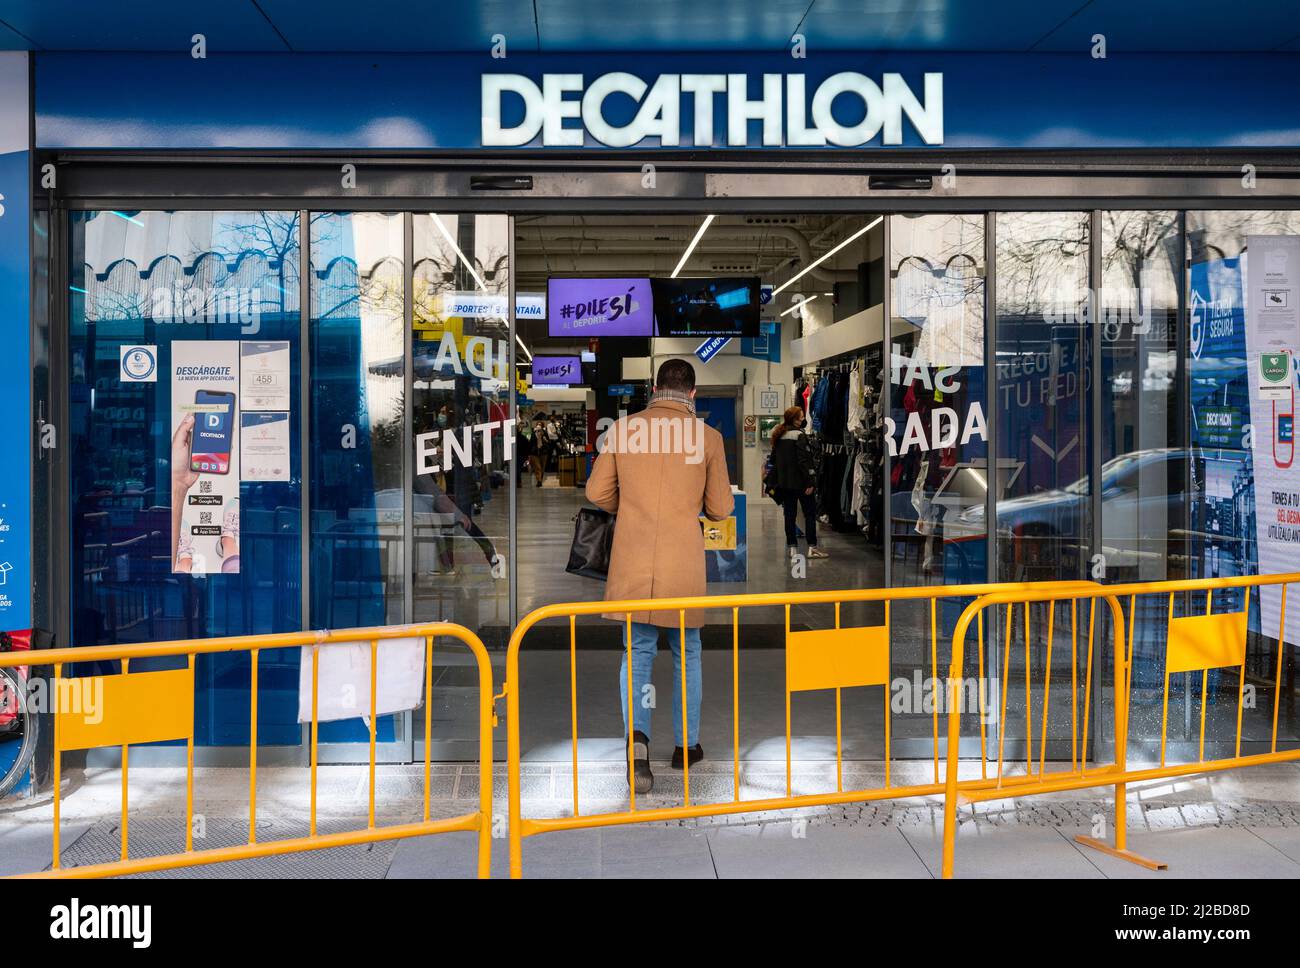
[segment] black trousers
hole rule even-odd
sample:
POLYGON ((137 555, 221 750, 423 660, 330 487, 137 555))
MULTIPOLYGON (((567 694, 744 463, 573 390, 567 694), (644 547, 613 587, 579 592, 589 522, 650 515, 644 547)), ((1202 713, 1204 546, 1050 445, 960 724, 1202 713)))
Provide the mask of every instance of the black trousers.
POLYGON ((787 546, 792 547, 797 546, 796 521, 798 509, 802 506, 805 524, 804 529, 809 546, 817 546, 817 508, 816 493, 806 494, 801 491, 783 488, 779 490, 780 502, 783 510, 786 541, 787 546))

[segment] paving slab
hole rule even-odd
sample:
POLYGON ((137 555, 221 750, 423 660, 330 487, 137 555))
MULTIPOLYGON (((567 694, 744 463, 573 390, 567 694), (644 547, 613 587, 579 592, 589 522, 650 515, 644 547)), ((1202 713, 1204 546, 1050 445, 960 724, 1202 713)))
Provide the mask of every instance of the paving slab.
MULTIPOLYGON (((1298 830, 1208 826, 1203 828, 1154 830, 1129 830, 1127 840, 1128 849, 1148 858, 1166 863, 1169 869, 1163 871, 1152 870, 1080 845, 1075 845, 1109 879, 1162 879, 1224 878, 1272 879, 1300 877, 1300 834, 1298 830)), ((1089 830, 1062 828, 1060 835, 1071 843, 1076 834, 1090 834, 1089 830)))
MULTIPOLYGON (((1004 878, 1026 879, 1047 878, 1096 879, 1104 876, 1098 868, 1054 828, 1023 826, 992 828, 967 822, 960 825, 954 855, 954 877, 965 879, 1004 878)), ((942 827, 900 826, 900 830, 934 877, 941 875, 942 827)))
MULTIPOLYGON (((0 877, 37 872, 47 869, 50 865, 52 856, 52 833, 49 824, 16 824, 0 823, 0 877)), ((61 854, 65 854, 93 826, 91 822, 79 823, 64 823, 61 828, 61 854)))
POLYGON ((765 824, 714 828, 708 834, 718 878, 791 878, 830 879, 857 878, 928 878, 932 875, 898 828, 802 824, 779 822, 765 824))

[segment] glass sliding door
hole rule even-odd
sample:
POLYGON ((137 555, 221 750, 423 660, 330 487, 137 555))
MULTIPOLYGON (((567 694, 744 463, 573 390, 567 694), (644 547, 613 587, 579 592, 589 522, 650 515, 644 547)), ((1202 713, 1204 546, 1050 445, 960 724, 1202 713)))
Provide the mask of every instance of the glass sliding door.
MULTIPOLYGON (((889 574, 892 587, 984 582, 986 569, 985 507, 988 482, 987 382, 985 362, 985 216, 981 214, 891 215, 889 229, 889 323, 891 402, 885 431, 889 446, 889 574)), ((933 613, 926 602, 896 602, 891 607, 891 665, 894 679, 920 683, 945 675, 953 627, 967 601, 943 600, 933 613)), ((927 688, 893 691, 896 750, 902 755, 938 754, 933 737, 944 725, 927 688)), ((974 694, 968 726, 974 728, 980 706, 974 694)))
POLYGON ((514 488, 512 451, 505 446, 511 434, 511 341, 508 305, 510 275, 508 263, 509 221, 507 216, 418 213, 413 216, 414 277, 411 411, 413 442, 414 556, 414 620, 457 622, 477 632, 490 647, 501 648, 508 642, 510 622, 510 506, 514 488))
MULTIPOLYGON (((410 352, 410 391, 412 532, 412 620, 458 622, 478 634, 490 649, 505 649, 511 630, 512 505, 515 501, 512 346, 510 310, 510 218, 503 215, 416 213, 412 216, 413 288, 410 352)), ((477 742, 477 672, 467 649, 454 645, 435 650, 431 702, 433 758, 472 758, 477 742)), ((423 716, 416 716, 415 756, 424 757, 423 716)))
MULTIPOLYGON (((1176 211, 1106 211, 1099 213, 1100 311, 1100 420, 1097 425, 1100 450, 1100 542, 1090 574, 1109 583, 1157 581, 1189 577, 1187 516, 1190 461, 1182 419, 1187 377, 1178 360, 1182 243, 1181 214, 1176 211)), ((1130 760, 1149 760, 1159 747, 1167 603, 1161 595, 1137 599, 1138 617, 1133 626, 1130 760)), ((1102 653, 1109 668, 1110 649, 1102 653)), ((1181 725, 1170 736, 1181 734, 1181 725)))
MULTIPOLYGON (((313 213, 310 222, 310 286, 311 428, 310 509, 311 627, 340 628, 400 624, 405 618, 404 391, 406 368, 404 333, 405 262, 402 214, 366 213, 313 213)), ((359 715, 321 723, 321 744, 359 744, 355 750, 336 747, 321 754, 327 758, 362 759, 368 756, 369 726, 361 717, 369 692, 369 648, 365 649, 350 686, 359 715)), ((376 733, 386 758, 404 760, 410 755, 407 713, 380 717, 376 733)))
MULTIPOLYGON (((1091 405, 1092 343, 1090 280, 1091 214, 1082 212, 998 212, 995 236, 996 388, 994 405, 1000 482, 996 508, 995 578, 1001 582, 1032 582, 1083 578, 1087 573, 1093 535, 1091 469, 1096 437, 1091 405)), ((1087 650, 1071 651, 1071 628, 1086 636, 1089 610, 1043 604, 1028 608, 989 610, 1000 678, 1000 751, 1009 758, 1022 757, 1028 767, 1047 757, 1071 759, 1070 740, 1084 716, 1080 708, 1087 650), (1046 692, 1050 722, 1041 721, 1046 692)))

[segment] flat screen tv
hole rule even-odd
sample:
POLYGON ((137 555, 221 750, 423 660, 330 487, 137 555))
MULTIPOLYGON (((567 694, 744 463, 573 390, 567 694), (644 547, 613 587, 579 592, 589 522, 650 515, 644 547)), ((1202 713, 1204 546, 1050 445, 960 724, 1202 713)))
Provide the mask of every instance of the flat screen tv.
POLYGON ((649 278, 569 278, 553 277, 548 280, 547 311, 549 336, 559 338, 621 337, 648 337, 653 335, 653 308, 649 278))
POLYGON ((754 337, 760 335, 760 281, 758 277, 710 277, 704 278, 651 279, 657 337, 711 336, 754 337))
POLYGON ((532 382, 534 386, 574 386, 583 384, 582 367, 580 357, 576 356, 535 356, 532 361, 532 382))

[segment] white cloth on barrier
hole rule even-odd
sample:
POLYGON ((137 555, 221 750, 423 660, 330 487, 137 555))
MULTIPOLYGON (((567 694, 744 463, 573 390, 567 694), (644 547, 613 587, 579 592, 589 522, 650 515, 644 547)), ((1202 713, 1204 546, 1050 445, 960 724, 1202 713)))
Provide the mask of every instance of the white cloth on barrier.
MULTIPOLYGON (((321 722, 370 716, 371 644, 368 640, 351 643, 326 644, 320 647, 318 677, 318 718, 321 722)), ((420 706, 423 694, 425 653, 425 640, 420 637, 379 640, 377 652, 376 709, 379 716, 414 709, 420 706)), ((301 659, 298 721, 306 723, 312 720, 312 646, 304 646, 301 659)))

